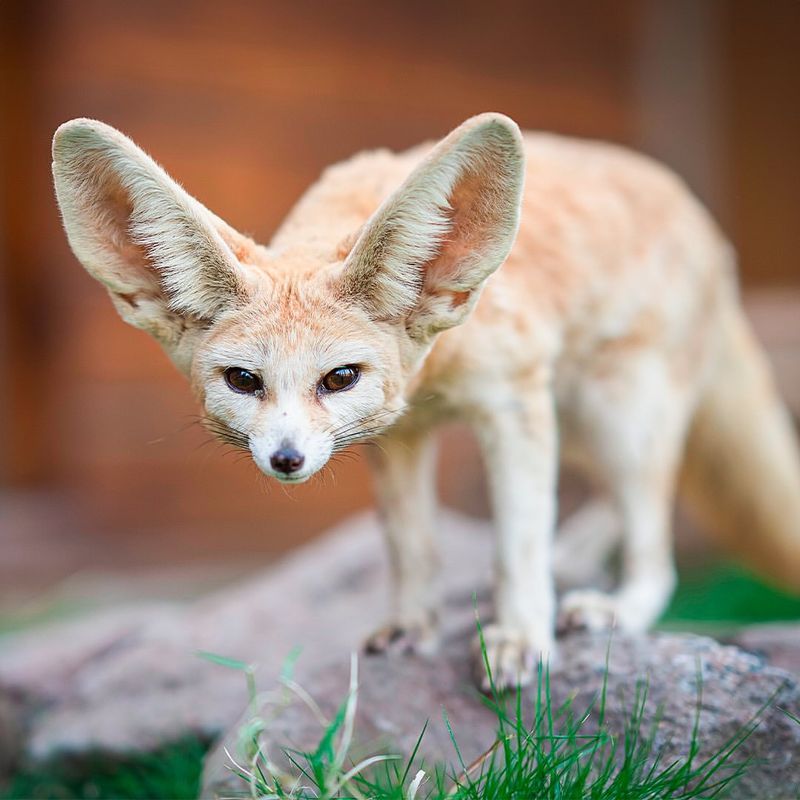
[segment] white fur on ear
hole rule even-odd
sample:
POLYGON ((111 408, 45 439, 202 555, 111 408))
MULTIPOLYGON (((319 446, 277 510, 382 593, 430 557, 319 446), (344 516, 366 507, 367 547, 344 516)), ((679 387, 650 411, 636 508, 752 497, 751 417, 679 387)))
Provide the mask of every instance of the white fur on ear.
POLYGON ((209 320, 245 294, 246 279, 228 244, 220 234, 220 221, 189 195, 127 137, 108 125, 94 120, 76 119, 59 126, 53 141, 53 171, 56 193, 70 245, 87 270, 107 287, 126 320, 160 337, 168 333, 169 320, 156 317, 172 313, 209 320))
POLYGON ((484 280, 503 263, 513 244, 519 223, 525 160, 521 135, 515 122, 500 114, 483 114, 466 121, 446 137, 383 204, 367 223, 347 259, 342 277, 343 293, 349 298, 366 303, 373 314, 379 319, 405 319, 411 333, 426 336, 460 323, 474 304, 484 280))

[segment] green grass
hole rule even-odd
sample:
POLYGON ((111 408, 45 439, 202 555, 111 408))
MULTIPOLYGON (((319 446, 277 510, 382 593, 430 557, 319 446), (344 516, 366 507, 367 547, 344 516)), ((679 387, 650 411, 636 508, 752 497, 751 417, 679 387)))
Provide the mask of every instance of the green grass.
MULTIPOLYGON (((357 661, 353 659, 350 691, 331 721, 323 721, 318 744, 313 751, 283 751, 289 766, 278 766, 266 757, 261 738, 270 726, 256 715, 244 726, 240 738, 241 760, 229 756, 231 769, 241 782, 241 790, 232 796, 270 800, 330 800, 343 797, 364 800, 480 800, 514 798, 544 800, 686 800, 721 796, 747 769, 747 763, 736 759, 736 751, 758 725, 758 715, 715 752, 702 758, 697 734, 703 694, 698 680, 697 713, 687 756, 669 762, 655 745, 659 717, 646 729, 647 685, 639 682, 623 733, 610 731, 606 721, 606 685, 587 708, 575 709, 571 700, 556 708, 551 701, 548 671, 542 667, 529 710, 529 692, 501 694, 492 683, 491 697, 485 700, 497 717, 497 738, 484 754, 468 765, 462 756, 456 732, 443 711, 453 747, 455 767, 426 766, 415 758, 425 732, 424 727, 413 752, 406 757, 376 755, 354 763, 350 758, 357 700, 357 661)), ((305 693, 297 693, 319 717, 320 710, 305 693)), ((252 692, 252 709, 257 709, 257 696, 252 692)), ((251 687, 253 673, 245 667, 251 687)), ((490 668, 483 648, 485 667, 490 668)))
POLYGON ((2 800, 45 800, 90 800, 131 798, 137 800, 194 800, 198 793, 203 758, 208 745, 192 737, 169 745, 154 753, 117 760, 99 756, 82 759, 79 766, 58 765, 49 769, 41 768, 33 772, 24 771, 15 775, 8 786, 0 790, 2 800))
MULTIPOLYGON (((702 696, 698 693, 697 716, 687 757, 679 761, 666 761, 654 743, 657 723, 646 730, 643 723, 647 701, 647 684, 639 683, 623 735, 614 736, 605 722, 605 685, 594 703, 584 709, 575 709, 570 701, 554 709, 546 670, 540 670, 531 710, 524 691, 501 695, 494 686, 487 702, 497 717, 497 739, 473 764, 466 764, 459 749, 457 735, 444 715, 453 746, 455 769, 416 763, 416 748, 408 757, 374 756, 353 764, 349 757, 358 693, 354 659, 350 691, 332 720, 325 722, 316 749, 306 752, 284 751, 292 770, 278 767, 265 757, 261 739, 269 727, 256 716, 245 728, 243 761, 231 760, 231 770, 242 781, 241 791, 232 796, 270 800, 325 800, 342 797, 363 800, 475 800, 510 798, 535 798, 539 800, 665 800, 720 796, 746 770, 746 763, 734 760, 737 749, 756 727, 756 718, 710 756, 699 758, 698 730, 702 696), (530 711, 531 722, 524 722, 525 712, 530 711)), ((416 746, 425 735, 424 727, 416 746)))
POLYGON ((662 620, 672 627, 682 624, 703 623, 730 627, 765 622, 800 620, 800 597, 792 596, 765 584, 741 567, 727 563, 710 568, 690 570, 682 572, 678 588, 662 620))
MULTIPOLYGON (((111 762, 107 758, 84 761, 78 769, 41 769, 16 775, 8 786, 0 790, 2 800, 20 800, 24 798, 48 798, 73 800, 114 798, 136 800, 147 798, 163 800, 195 797, 205 748, 201 742, 187 740, 167 746, 155 754, 111 762)), ((710 628, 800 618, 800 599, 790 597, 766 586, 738 568, 726 565, 707 571, 682 574, 678 591, 664 618, 664 625, 672 628, 710 628)), ((516 770, 494 767, 490 778, 484 778, 482 785, 473 774, 453 796, 459 798, 496 797, 500 787, 491 781, 504 781, 507 790, 514 791, 511 782, 530 772, 523 764, 539 746, 546 756, 536 761, 544 767, 558 757, 566 765, 564 747, 570 742, 570 710, 553 709, 553 721, 562 725, 561 738, 549 741, 546 728, 532 734, 529 746, 505 763, 518 765, 516 770), (553 752, 553 742, 559 744, 553 752)), ((395 761, 385 765, 382 781, 373 776, 370 780, 381 784, 375 799, 399 797, 400 786, 407 788, 414 775, 394 775, 395 761)), ((426 773, 425 783, 418 789, 417 800, 442 796, 431 792, 453 789, 452 774, 435 770, 426 773)), ((499 762, 508 757, 507 746, 513 745, 515 734, 513 708, 510 713, 503 711, 506 728, 514 734, 510 740, 501 740, 493 754, 499 762)), ((648 732, 640 731, 628 746, 646 746, 648 732)), ((572 730, 572 747, 589 743, 572 730)), ((588 797, 623 797, 618 783, 615 794, 584 795, 588 797)), ((365 783, 354 784, 363 795, 367 790, 365 783)), ((588 758, 586 749, 572 767, 588 758)), ((572 720, 581 719, 572 709, 572 720)), ((667 774, 661 780, 672 780, 667 774)))

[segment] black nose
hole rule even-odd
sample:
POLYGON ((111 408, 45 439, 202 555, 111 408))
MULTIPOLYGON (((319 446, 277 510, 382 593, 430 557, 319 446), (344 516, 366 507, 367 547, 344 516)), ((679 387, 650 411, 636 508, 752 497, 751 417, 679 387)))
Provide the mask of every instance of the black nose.
POLYGON ((304 464, 304 456, 294 449, 287 447, 283 447, 274 453, 270 459, 271 466, 277 471, 286 474, 290 474, 299 470, 304 464))

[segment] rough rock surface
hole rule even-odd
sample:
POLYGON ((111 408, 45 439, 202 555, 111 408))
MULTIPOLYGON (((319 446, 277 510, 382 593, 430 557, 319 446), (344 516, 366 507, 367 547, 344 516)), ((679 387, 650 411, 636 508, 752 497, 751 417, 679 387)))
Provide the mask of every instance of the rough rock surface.
MULTIPOLYGON (((297 551, 274 569, 245 584, 217 593, 187 606, 143 606, 0 639, 0 707, 7 704, 15 713, 0 713, 9 740, 23 742, 21 756, 29 763, 68 753, 79 754, 94 749, 116 752, 151 749, 190 733, 211 739, 238 718, 248 698, 242 674, 198 658, 198 650, 258 664, 258 684, 268 687, 295 646, 303 647, 298 674, 318 663, 350 653, 383 621, 386 608, 386 565, 377 523, 371 514, 347 521, 327 536, 297 551)), ((472 617, 472 591, 487 586, 491 560, 488 525, 459 516, 441 515, 442 552, 454 555, 445 576, 448 624, 457 625, 472 617)))
MULTIPOLYGON (((386 569, 377 526, 372 516, 362 516, 303 549, 260 578, 186 606, 144 606, 0 640, 0 742, 20 742, 19 753, 2 753, 7 765, 14 758, 27 764, 99 750, 108 753, 150 750, 190 733, 209 739, 227 730, 225 741, 232 743, 247 696, 243 674, 197 658, 199 650, 258 664, 257 679, 260 689, 273 687, 284 660, 295 646, 303 646, 295 675, 329 713, 347 694, 351 652, 382 621, 386 599, 386 569)), ((453 751, 441 719, 441 707, 447 710, 467 760, 482 752, 494 742, 494 719, 477 698, 471 684, 467 645, 474 632, 472 597, 477 592, 483 612, 491 561, 487 524, 443 514, 441 540, 447 557, 445 575, 444 645, 440 654, 430 660, 409 656, 361 657, 358 734, 363 750, 392 749, 409 752, 426 718, 431 722, 423 744, 426 758, 452 760, 453 751)), ((610 652, 609 683, 610 712, 621 726, 638 678, 649 678, 648 715, 663 705, 660 739, 674 755, 684 750, 695 714, 698 670, 702 676, 703 692, 700 739, 711 750, 749 721, 773 693, 783 708, 800 715, 800 690, 794 676, 766 665, 758 656, 699 637, 662 634, 631 638, 615 634, 610 652)), ((800 728, 773 708, 765 716, 743 753, 758 759, 740 790, 740 797, 780 797, 800 778, 800 728)), ((573 634, 563 640, 552 680, 555 702, 577 692, 576 707, 587 706, 602 682, 608 642, 607 635, 573 634)), ((271 740, 279 745, 310 746, 319 738, 319 727, 298 704, 284 708, 271 729, 271 740)), ((209 797, 230 778, 219 747, 209 757, 204 793, 209 797)))
POLYGON ((800 625, 796 623, 776 623, 749 626, 727 638, 726 643, 735 645, 749 652, 753 653, 772 666, 781 668, 795 675, 800 679, 800 625))

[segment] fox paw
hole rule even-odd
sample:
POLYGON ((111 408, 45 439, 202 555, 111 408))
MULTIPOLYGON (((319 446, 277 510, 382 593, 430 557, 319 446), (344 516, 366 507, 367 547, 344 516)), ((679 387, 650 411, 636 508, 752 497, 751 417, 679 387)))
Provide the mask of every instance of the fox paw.
POLYGON ((436 631, 432 623, 420 623, 389 622, 368 636, 363 647, 365 653, 369 655, 386 654, 394 653, 428 655, 436 650, 438 642, 436 631))
POLYGON ((535 644, 518 632, 510 631, 493 624, 483 629, 483 644, 478 636, 473 642, 473 663, 476 682, 485 693, 491 691, 493 685, 499 692, 530 684, 536 674, 539 664, 548 662, 553 652, 554 646, 552 640, 547 636, 546 641, 535 644), (487 664, 491 674, 487 671, 487 664))
POLYGON ((574 630, 600 631, 610 629, 616 626, 618 619, 618 605, 615 596, 592 590, 578 590, 567 593, 562 600, 558 618, 558 631, 563 632, 574 630))

